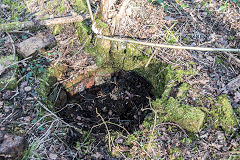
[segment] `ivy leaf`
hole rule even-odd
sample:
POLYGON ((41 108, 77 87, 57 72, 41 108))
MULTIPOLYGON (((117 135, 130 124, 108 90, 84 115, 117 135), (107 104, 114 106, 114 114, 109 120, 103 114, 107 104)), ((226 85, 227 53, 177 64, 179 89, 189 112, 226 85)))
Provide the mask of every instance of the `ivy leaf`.
POLYGON ((165 11, 168 11, 168 6, 165 5, 164 8, 165 11))
POLYGON ((157 0, 157 3, 160 4, 164 3, 164 0, 157 0))
POLYGON ((216 11, 218 11, 220 12, 225 11, 226 7, 227 6, 222 6, 216 11))

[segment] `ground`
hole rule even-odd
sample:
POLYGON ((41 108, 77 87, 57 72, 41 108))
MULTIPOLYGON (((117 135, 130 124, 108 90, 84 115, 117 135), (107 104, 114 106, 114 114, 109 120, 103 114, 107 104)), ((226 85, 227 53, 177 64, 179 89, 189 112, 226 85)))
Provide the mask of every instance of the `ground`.
MULTIPOLYGON (((232 90, 227 87, 240 73, 239 53, 179 50, 150 47, 127 43, 121 43, 98 39, 91 29, 91 21, 88 17, 84 22, 46 27, 37 27, 12 31, 0 32, 0 130, 6 132, 25 137, 28 143, 22 159, 239 159, 240 153, 239 119, 240 115, 240 90, 239 85, 232 90), (29 58, 23 58, 16 49, 17 44, 41 32, 47 35, 53 35, 56 41, 54 45, 38 50, 36 54, 29 58)), ((143 0, 134 0, 112 1, 108 17, 101 17, 100 1, 92 0, 91 5, 99 33, 124 39, 131 39, 141 41, 174 45, 220 48, 240 48, 240 21, 239 10, 240 4, 239 0, 219 1, 143 0)), ((0 23, 4 25, 13 22, 19 22, 68 16, 80 14, 89 14, 86 2, 82 0, 1 0, 0 5, 0 23)))

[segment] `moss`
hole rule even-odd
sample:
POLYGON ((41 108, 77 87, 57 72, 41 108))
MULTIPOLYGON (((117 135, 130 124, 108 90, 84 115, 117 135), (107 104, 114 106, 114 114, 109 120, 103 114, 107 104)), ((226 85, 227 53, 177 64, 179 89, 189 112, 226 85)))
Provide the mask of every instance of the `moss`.
POLYGON ((75 27, 77 31, 77 36, 79 37, 80 43, 84 45, 84 46, 88 46, 89 45, 91 40, 91 34, 90 36, 91 29, 84 23, 86 22, 77 22, 79 23, 75 23, 75 27))
POLYGON ((64 4, 65 0, 61 0, 60 5, 56 8, 56 12, 59 13, 64 13, 66 11, 65 2, 64 4))
POLYGON ((153 104, 154 108, 158 110, 160 114, 159 115, 159 122, 167 121, 174 122, 178 124, 183 128, 191 132, 199 132, 201 126, 203 122, 205 117, 205 113, 200 110, 200 109, 186 105, 182 104, 176 99, 172 97, 171 96, 165 104, 164 105, 160 98, 153 102, 153 104), (165 116, 161 116, 161 114, 165 114, 165 116))
MULTIPOLYGON (((15 75, 17 71, 17 69, 18 69, 16 65, 12 66, 10 66, 4 73, 0 74, 0 89, 4 88, 5 86, 6 85, 7 85, 5 89, 15 89, 17 86, 17 79, 15 75)), ((15 60, 13 60, 13 56, 11 55, 7 56, 0 56, 0 70, 4 69, 3 68, 8 66, 8 64, 6 63, 12 64, 16 62, 17 62, 17 58, 15 56, 15 60)))
POLYGON ((131 45, 124 43, 116 42, 112 42, 110 54, 110 59, 112 62, 112 67, 116 69, 117 70, 125 70, 127 71, 136 69, 144 66, 147 62, 149 58, 143 53, 140 52, 136 53, 129 51, 130 50, 129 47, 131 45))
POLYGON ((85 0, 74 0, 73 5, 73 9, 79 13, 86 13, 88 10, 87 5, 85 0))
POLYGON ((186 95, 187 91, 191 88, 190 87, 187 83, 183 83, 179 88, 177 95, 178 99, 180 97, 186 97, 186 95))
MULTIPOLYGON (((50 109, 53 109, 53 105, 51 101, 48 96, 50 94, 51 88, 57 81, 57 79, 54 75, 54 70, 52 68, 48 68, 43 74, 37 76, 36 78, 40 81, 40 85, 39 88, 35 88, 37 92, 40 99, 45 106, 50 109)), ((41 111, 40 113, 42 113, 41 111)))
POLYGON ((183 100, 185 101, 187 97, 187 92, 190 88, 190 87, 187 83, 183 83, 174 91, 174 89, 185 75, 190 75, 190 72, 184 72, 184 70, 177 70, 177 68, 172 68, 169 66, 165 67, 162 67, 166 69, 166 73, 162 75, 164 79, 161 80, 163 80, 161 90, 161 97, 157 98, 157 100, 153 102, 152 102, 154 110, 158 111, 158 121, 159 123, 167 121, 175 122, 185 129, 191 132, 197 132, 201 129, 200 128, 204 121, 205 115, 205 113, 198 108, 183 104, 183 100), (173 90, 175 96, 171 98, 172 94, 173 90))
POLYGON ((191 66, 187 69, 189 70, 176 70, 176 80, 179 82, 183 82, 184 80, 184 76, 189 76, 198 74, 197 73, 197 71, 193 68, 191 66))
POLYGON ((169 159, 172 159, 170 160, 175 159, 182 160, 183 159, 182 155, 182 151, 178 148, 177 147, 173 148, 170 148, 169 153, 170 151, 170 155, 169 159))
POLYGON ((54 72, 57 72, 52 69, 53 68, 49 68, 41 75, 37 76, 37 80, 38 78, 40 82, 40 87, 38 88, 37 89, 38 94, 42 97, 46 99, 48 98, 48 94, 50 93, 51 86, 52 86, 57 82, 57 78, 55 77, 56 73, 54 72))
POLYGON ((96 19, 96 23, 98 28, 107 28, 109 26, 107 24, 103 22, 99 19, 96 19))
POLYGON ((52 30, 52 32, 53 36, 54 36, 61 33, 63 28, 63 26, 59 25, 55 25, 52 30))
POLYGON ((10 22, 12 23, 0 24, 0 27, 1 31, 7 31, 18 30, 26 27, 30 25, 31 26, 33 25, 29 24, 33 22, 28 23, 22 22, 10 22))
POLYGON ((50 2, 49 0, 46 4, 46 10, 50 13, 51 13, 55 16, 59 16, 66 13, 67 9, 65 4, 65 0, 51 0, 50 2))
POLYGON ((156 63, 152 62, 147 68, 143 67, 134 69, 136 71, 142 76, 146 78, 152 84, 154 88, 153 93, 155 96, 156 97, 160 97, 163 93, 165 89, 166 81, 166 77, 168 70, 168 66, 165 64, 154 62, 156 63))
POLYGON ((131 134, 129 135, 128 135, 126 140, 125 143, 125 144, 129 146, 134 142, 132 141, 137 141, 137 137, 135 135, 131 134))
POLYGON ((215 127, 219 127, 223 128, 226 132, 231 132, 233 131, 235 126, 237 125, 237 121, 235 117, 234 116, 232 107, 230 102, 226 95, 222 95, 218 97, 217 104, 215 104, 210 112, 214 118, 216 123, 215 122, 215 127))
POLYGON ((224 61, 223 61, 222 57, 218 55, 216 59, 216 63, 219 64, 223 64, 224 61))
POLYGON ((107 40, 97 39, 96 42, 96 51, 92 54, 91 54, 96 60, 96 62, 97 66, 102 67, 106 69, 110 67, 111 67, 112 63, 111 61, 110 63, 110 57, 109 53, 111 45, 111 42, 107 40))
POLYGON ((10 6, 11 15, 10 19, 12 20, 10 21, 19 21, 20 15, 25 12, 26 12, 26 8, 23 2, 24 1, 8 0, 3 0, 2 3, 3 4, 10 6))
MULTIPOLYGON (((134 55, 133 54, 137 56, 137 55, 141 55, 143 50, 144 50, 145 47, 140 45, 136 44, 127 43, 126 49, 126 53, 130 55, 134 55)), ((150 51, 149 49, 148 52, 150 55, 152 53, 149 53, 150 51)))

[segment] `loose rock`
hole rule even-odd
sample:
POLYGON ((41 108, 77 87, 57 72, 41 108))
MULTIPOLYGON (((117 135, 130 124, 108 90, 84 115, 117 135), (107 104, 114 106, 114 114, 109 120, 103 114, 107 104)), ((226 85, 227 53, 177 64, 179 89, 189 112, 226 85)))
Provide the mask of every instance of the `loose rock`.
POLYGON ((26 142, 25 138, 18 136, 10 134, 0 131, 0 159, 21 159, 27 146, 27 142, 26 142))
POLYGON ((23 89, 27 92, 28 92, 32 90, 32 87, 28 86, 23 89))
POLYGON ((17 47, 17 51, 24 57, 28 57, 34 54, 37 50, 48 47, 49 46, 53 45, 55 41, 54 37, 50 34, 48 35, 44 35, 44 33, 41 33, 24 41, 16 45, 17 47))

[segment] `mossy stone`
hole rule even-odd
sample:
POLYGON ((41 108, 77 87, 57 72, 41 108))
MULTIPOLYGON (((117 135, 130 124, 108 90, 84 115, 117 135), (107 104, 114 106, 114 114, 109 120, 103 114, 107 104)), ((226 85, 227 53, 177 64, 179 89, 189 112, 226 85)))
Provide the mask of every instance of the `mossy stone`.
POLYGON ((222 127, 226 132, 230 132, 234 130, 234 128, 237 124, 237 119, 235 118, 231 104, 226 94, 219 96, 217 102, 213 107, 210 112, 214 118, 216 123, 215 122, 215 127, 222 127))
POLYGON ((56 71, 52 68, 51 67, 47 69, 43 74, 38 76, 37 79, 41 79, 40 82, 40 87, 36 89, 39 95, 45 98, 46 99, 47 99, 50 92, 51 88, 57 81, 57 79, 55 75, 56 75, 56 71))
POLYGON ((171 96, 165 105, 163 109, 163 105, 161 99, 157 99, 154 103, 153 101, 153 105, 155 109, 160 109, 161 113, 165 113, 166 114, 165 116, 160 118, 163 121, 168 121, 173 122, 178 124, 183 128, 191 132, 199 132, 202 125, 204 121, 205 115, 205 113, 200 110, 200 109, 186 105, 184 105, 180 104, 178 100, 173 98, 171 96))

